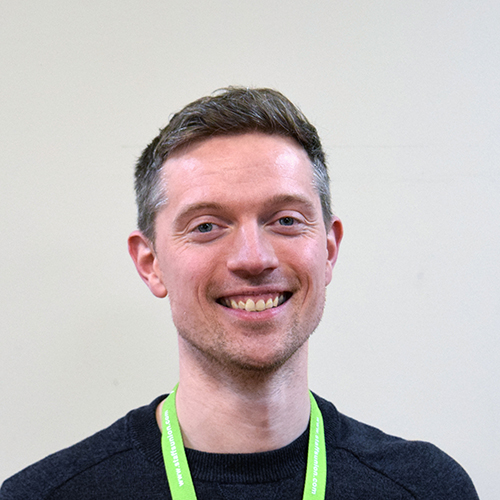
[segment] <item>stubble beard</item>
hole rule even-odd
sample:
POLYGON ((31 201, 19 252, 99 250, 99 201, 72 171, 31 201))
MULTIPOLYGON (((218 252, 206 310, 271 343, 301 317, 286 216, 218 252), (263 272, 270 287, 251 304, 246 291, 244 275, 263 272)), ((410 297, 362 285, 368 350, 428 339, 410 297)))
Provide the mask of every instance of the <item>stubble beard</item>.
MULTIPOLYGON (((236 340, 232 339, 225 326, 214 320, 210 329, 200 332, 199 330, 193 335, 193 330, 184 328, 180 324, 177 329, 179 335, 189 349, 190 353, 205 372, 214 372, 220 375, 224 373, 233 378, 256 379, 264 378, 277 372, 283 368, 306 343, 319 324, 324 311, 325 297, 323 297, 322 304, 308 321, 300 322, 296 316, 288 328, 288 332, 280 340, 281 347, 265 359, 258 359, 245 349, 245 339, 236 340)), ((263 331, 270 325, 263 323, 253 325, 253 331, 249 335, 263 338, 263 342, 274 342, 273 337, 266 339, 267 334, 263 331)))

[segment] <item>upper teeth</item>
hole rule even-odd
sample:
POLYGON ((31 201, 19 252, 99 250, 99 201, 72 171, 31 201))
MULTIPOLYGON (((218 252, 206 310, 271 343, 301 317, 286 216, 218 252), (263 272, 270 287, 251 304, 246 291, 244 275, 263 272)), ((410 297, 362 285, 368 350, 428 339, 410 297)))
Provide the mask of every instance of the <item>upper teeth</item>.
POLYGON ((242 299, 237 302, 235 300, 223 299, 222 302, 225 306, 230 307, 234 309, 240 309, 253 312, 254 311, 261 311, 275 307, 276 307, 284 302, 285 298, 283 294, 281 294, 274 298, 269 298, 266 302, 264 299, 260 299, 255 302, 252 298, 248 298, 245 303, 242 299))

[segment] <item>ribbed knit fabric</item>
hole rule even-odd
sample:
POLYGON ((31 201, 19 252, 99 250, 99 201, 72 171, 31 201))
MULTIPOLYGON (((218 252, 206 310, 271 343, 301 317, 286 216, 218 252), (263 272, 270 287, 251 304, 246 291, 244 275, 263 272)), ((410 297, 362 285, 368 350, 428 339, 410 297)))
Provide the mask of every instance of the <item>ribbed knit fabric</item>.
MULTIPOLYGON (((108 428, 73 446, 52 455, 22 471, 6 481, 0 491, 0 500, 105 500, 171 499, 161 452, 161 435, 156 423, 155 410, 163 396, 147 406, 134 410, 108 428)), ((331 403, 315 396, 324 418, 328 468, 326 498, 333 500, 478 500, 472 481, 458 464, 434 446, 427 443, 407 441, 387 435, 372 427, 362 424, 339 413, 331 403)), ((302 500, 307 453, 308 435, 307 431, 291 444, 279 450, 254 454, 213 454, 187 449, 186 452, 198 500, 302 500)))

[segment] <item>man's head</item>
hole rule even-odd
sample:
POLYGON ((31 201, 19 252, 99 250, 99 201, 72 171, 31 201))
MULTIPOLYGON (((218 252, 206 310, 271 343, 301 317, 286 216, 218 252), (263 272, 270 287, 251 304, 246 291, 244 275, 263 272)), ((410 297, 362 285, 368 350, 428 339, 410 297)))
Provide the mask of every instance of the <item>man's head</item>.
POLYGON ((129 236, 129 250, 140 275, 156 297, 169 296, 173 320, 178 332, 181 360, 200 357, 231 369, 267 371, 278 369, 291 358, 304 360, 307 349, 307 340, 320 321, 325 301, 325 287, 330 282, 342 234, 341 222, 330 212, 327 174, 320 142, 316 131, 296 108, 280 94, 271 90, 229 89, 218 95, 197 101, 178 114, 146 150, 139 162, 136 178, 139 204, 139 229, 129 236))
POLYGON ((169 123, 143 152, 137 163, 135 177, 136 198, 138 207, 138 225, 143 234, 153 242, 155 241, 155 222, 158 211, 168 200, 168 188, 162 180, 162 168, 167 159, 176 151, 191 144, 213 137, 234 135, 255 132, 292 138, 306 151, 313 168, 313 184, 320 198, 325 227, 329 227, 332 217, 329 181, 323 149, 317 132, 298 108, 279 92, 268 88, 256 89, 230 87, 195 101, 173 116, 169 123))

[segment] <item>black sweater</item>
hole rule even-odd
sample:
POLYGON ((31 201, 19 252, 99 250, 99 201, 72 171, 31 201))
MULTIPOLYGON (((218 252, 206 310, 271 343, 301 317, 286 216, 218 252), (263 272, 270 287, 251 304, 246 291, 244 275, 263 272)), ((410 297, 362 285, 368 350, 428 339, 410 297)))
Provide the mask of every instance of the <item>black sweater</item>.
MULTIPOLYGON (((108 428, 71 447, 49 456, 5 481, 0 491, 0 500, 55 500, 104 499, 108 500, 171 499, 161 452, 161 435, 156 423, 155 410, 163 396, 146 406, 134 410, 108 428)), ((387 435, 378 430, 340 414, 332 404, 315 396, 324 418, 327 455, 327 474, 326 499, 339 500, 404 500, 409 499, 432 500, 478 500, 472 481, 455 461, 431 444, 407 441, 387 435)), ((307 453, 308 435, 308 430, 291 444, 279 450, 253 454, 213 454, 187 449, 186 452, 198 500, 280 500, 301 500, 304 484, 307 453)))

